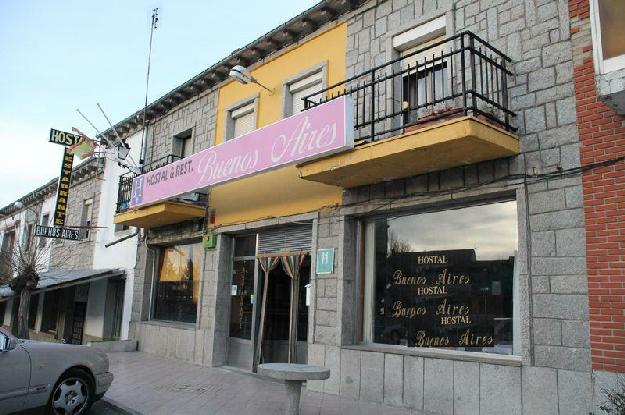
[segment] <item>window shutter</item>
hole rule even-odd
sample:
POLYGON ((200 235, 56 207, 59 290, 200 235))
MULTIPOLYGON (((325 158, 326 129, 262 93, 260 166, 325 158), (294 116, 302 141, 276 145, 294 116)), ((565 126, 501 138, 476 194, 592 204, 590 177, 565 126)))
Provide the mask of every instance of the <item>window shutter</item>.
MULTIPOLYGON (((402 69, 407 69, 409 64, 412 69, 418 64, 416 63, 423 64, 427 59, 430 63, 433 59, 433 57, 438 58, 447 51, 447 47, 446 42, 435 47, 408 57, 400 62, 402 69)), ((416 46, 400 52, 401 57, 409 55, 411 53, 445 39, 445 36, 440 36, 429 41, 421 43, 416 46)), ((440 58, 435 64, 441 64, 440 58)), ((418 70, 424 69, 423 67, 418 70)))
POLYGON ((312 225, 302 225, 283 227, 269 230, 259 233, 258 254, 265 254, 285 252, 310 251, 312 246, 312 225))
POLYGON ((231 116, 233 121, 233 138, 235 138, 255 130, 256 128, 255 122, 254 103, 252 102, 236 109, 231 112, 231 116))
POLYGON ((291 116, 300 112, 304 109, 304 103, 303 99, 304 97, 320 90, 323 88, 323 84, 322 71, 320 70, 306 77, 294 82, 289 85, 289 91, 291 94, 291 116))
MULTIPOLYGON (((292 93, 292 111, 291 115, 294 115, 304 110, 304 103, 303 98, 309 95, 322 89, 321 81, 317 83, 312 85, 307 88, 302 89, 296 92, 292 93)), ((312 98, 317 98, 316 96, 312 98)))

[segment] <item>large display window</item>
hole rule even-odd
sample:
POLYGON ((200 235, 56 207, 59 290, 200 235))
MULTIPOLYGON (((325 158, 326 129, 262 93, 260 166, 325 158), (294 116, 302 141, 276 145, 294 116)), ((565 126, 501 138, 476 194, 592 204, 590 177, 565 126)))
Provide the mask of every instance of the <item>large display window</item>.
POLYGON ((197 304, 199 292, 203 248, 200 243, 195 244, 177 245, 162 248, 159 257, 159 270, 156 283, 153 318, 159 320, 164 320, 191 323, 195 323, 197 319, 197 304))
POLYGON ((366 300, 364 337, 367 342, 390 344, 408 347, 437 347, 508 354, 513 354, 514 333, 517 245, 517 202, 508 201, 443 211, 402 216, 388 216, 367 221, 365 244, 365 264, 366 300))

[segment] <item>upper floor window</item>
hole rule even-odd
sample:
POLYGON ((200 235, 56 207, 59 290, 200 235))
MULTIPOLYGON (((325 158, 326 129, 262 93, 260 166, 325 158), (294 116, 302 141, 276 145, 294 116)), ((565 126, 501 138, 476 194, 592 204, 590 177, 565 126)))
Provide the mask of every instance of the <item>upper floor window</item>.
POLYGON ((252 98, 236 104, 227 110, 226 118, 226 135, 225 139, 227 140, 238 137, 255 130, 256 128, 256 119, 257 97, 252 98))
POLYGON ((285 118, 296 114, 304 110, 304 98, 324 88, 325 82, 325 64, 311 69, 310 70, 291 79, 284 84, 284 95, 283 114, 285 118))
POLYGON ((15 231, 11 231, 9 232, 5 232, 3 236, 2 243, 0 250, 0 254, 3 258, 0 262, 0 275, 6 276, 11 273, 10 264, 9 260, 13 254, 14 245, 15 241, 15 231))
POLYGON ((625 25, 622 24, 625 20, 625 3, 621 0, 591 0, 592 27, 593 31, 594 48, 597 66, 597 70, 602 73, 606 73, 616 70, 625 68, 625 25))
POLYGON ((402 58, 398 66, 401 71, 401 107, 403 111, 404 124, 414 123, 419 118, 425 116, 434 109, 433 105, 441 102, 449 96, 451 88, 447 66, 449 58, 444 56, 447 52, 446 33, 446 16, 441 16, 408 30, 400 33, 393 37, 392 44, 398 55, 402 58))
POLYGON ((188 130, 175 136, 174 135, 172 146, 172 154, 180 158, 184 158, 189 156, 193 154, 192 128, 188 130))
MULTIPOLYGON (((49 226, 50 219, 50 215, 48 214, 44 214, 42 217, 41 222, 41 226, 49 226)), ((39 237, 39 239, 38 243, 39 247, 43 247, 46 243, 46 238, 42 237, 39 237)))
POLYGON ((444 41, 445 35, 432 40, 401 52, 400 56, 405 57, 401 62, 402 76, 403 103, 404 109, 410 109, 406 114, 406 123, 410 122, 411 118, 415 118, 419 109, 437 102, 445 98, 449 93, 447 62, 441 56, 445 54, 446 43, 430 48, 423 52, 414 53, 421 49, 444 41))
POLYGON ((93 199, 86 199, 83 204, 81 223, 82 228, 83 226, 85 239, 88 239, 90 234, 90 228, 92 223, 93 205, 93 199))
POLYGON ((33 223, 29 223, 25 225, 24 233, 22 235, 22 246, 24 250, 28 251, 32 245, 33 231, 34 225, 33 223))

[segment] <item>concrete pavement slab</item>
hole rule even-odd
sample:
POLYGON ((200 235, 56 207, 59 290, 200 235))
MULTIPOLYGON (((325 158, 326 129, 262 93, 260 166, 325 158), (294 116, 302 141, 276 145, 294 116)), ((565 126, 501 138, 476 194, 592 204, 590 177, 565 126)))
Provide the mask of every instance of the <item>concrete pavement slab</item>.
MULTIPOLYGON (((249 415, 282 414, 286 406, 286 392, 283 384, 260 376, 229 368, 217 368, 203 367, 182 361, 140 352, 114 352, 108 354, 110 361, 110 369, 115 375, 115 380, 106 395, 107 399, 124 407, 142 414, 181 414, 249 415)), ((422 413, 403 408, 398 408, 378 403, 356 401, 338 396, 303 390, 301 408, 302 415, 370 415, 388 414, 399 415, 422 415, 422 413)))

